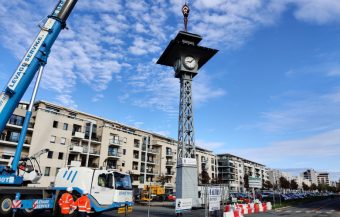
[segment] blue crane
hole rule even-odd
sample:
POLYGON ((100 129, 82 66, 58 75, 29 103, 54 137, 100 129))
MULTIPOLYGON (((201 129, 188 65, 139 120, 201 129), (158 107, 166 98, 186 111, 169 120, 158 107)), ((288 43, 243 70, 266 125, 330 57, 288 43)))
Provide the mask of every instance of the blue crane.
POLYGON ((30 119, 32 112, 33 105, 43 70, 44 66, 45 66, 52 47, 59 34, 66 26, 66 21, 78 0, 59 0, 59 1, 55 8, 44 24, 39 33, 21 61, 18 67, 10 79, 3 92, 0 93, 0 132, 3 131, 7 123, 35 76, 37 77, 31 100, 27 111, 20 135, 17 147, 11 166, 0 166, 0 185, 21 185, 23 182, 23 177, 18 175, 18 167, 30 119))

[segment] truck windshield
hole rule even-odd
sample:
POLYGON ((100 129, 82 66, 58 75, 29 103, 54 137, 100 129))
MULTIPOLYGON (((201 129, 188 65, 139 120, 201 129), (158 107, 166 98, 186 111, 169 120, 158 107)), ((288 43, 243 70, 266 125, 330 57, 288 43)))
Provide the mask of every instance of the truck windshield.
POLYGON ((116 172, 114 172, 115 185, 115 189, 120 190, 132 190, 131 181, 131 179, 129 175, 123 174, 116 172))

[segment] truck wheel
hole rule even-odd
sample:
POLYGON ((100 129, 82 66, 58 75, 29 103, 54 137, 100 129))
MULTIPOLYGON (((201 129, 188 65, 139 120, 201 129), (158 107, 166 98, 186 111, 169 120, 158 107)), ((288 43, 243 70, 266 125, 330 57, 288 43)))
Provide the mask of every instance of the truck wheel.
MULTIPOLYGON (((25 216, 32 217, 30 216, 35 216, 40 213, 44 212, 44 210, 40 209, 35 210, 32 208, 30 209, 22 209, 21 211, 24 215, 25 216)), ((31 195, 30 197, 28 196, 24 196, 21 198, 26 199, 37 199, 41 198, 41 196, 35 195, 31 195)))
POLYGON ((11 195, 5 195, 0 198, 0 216, 5 216, 3 217, 11 216, 12 214, 12 204, 13 196, 11 195))

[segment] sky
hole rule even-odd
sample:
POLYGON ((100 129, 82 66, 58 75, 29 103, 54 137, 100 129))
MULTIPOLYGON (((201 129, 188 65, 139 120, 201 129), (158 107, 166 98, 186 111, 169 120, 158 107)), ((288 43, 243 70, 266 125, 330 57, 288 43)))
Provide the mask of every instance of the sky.
MULTIPOLYGON (((261 163, 271 168, 313 168, 318 171, 340 172, 340 1, 332 0, 189 0, 190 11, 188 31, 201 35, 203 39, 200 45, 218 49, 218 53, 203 67, 193 81, 194 118, 196 144, 218 153, 229 153, 261 163)), ((179 91, 179 80, 174 77, 173 68, 155 64, 168 43, 183 27, 182 6, 185 0, 117 0, 113 1, 101 0, 91 1, 79 0, 67 23, 68 29, 61 33, 52 49, 37 98, 55 103, 177 139, 179 91)), ((39 31, 38 24, 44 22, 56 4, 58 0, 0 0, 0 84, 3 89, 22 58, 39 31)), ((32 86, 23 98, 28 102, 32 86)))

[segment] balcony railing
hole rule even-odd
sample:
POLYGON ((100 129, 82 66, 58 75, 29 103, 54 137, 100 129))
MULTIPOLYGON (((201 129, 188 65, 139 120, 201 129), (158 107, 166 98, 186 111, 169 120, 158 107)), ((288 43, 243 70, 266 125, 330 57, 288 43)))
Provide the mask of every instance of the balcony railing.
POLYGON ((109 157, 119 157, 117 158, 122 157, 122 153, 120 152, 115 152, 109 151, 108 154, 109 157))
MULTIPOLYGON (((100 151, 96 149, 92 149, 94 148, 90 149, 90 154, 100 155, 100 151)), ((87 147, 83 147, 83 153, 87 154, 86 153, 88 152, 88 148, 87 147)))
POLYGON ((166 157, 173 157, 174 155, 174 153, 170 152, 166 152, 166 157))
POLYGON ((79 132, 74 131, 72 134, 73 139, 74 138, 83 139, 85 138, 85 133, 79 132))
POLYGON ((166 166, 172 166, 176 164, 176 162, 172 161, 166 161, 166 166))
POLYGON ((110 139, 109 141, 109 145, 112 145, 121 146, 121 142, 119 140, 115 139, 110 139))
POLYGON ((169 171, 171 172, 166 172, 165 175, 167 176, 171 176, 175 174, 175 172, 173 171, 169 171))

